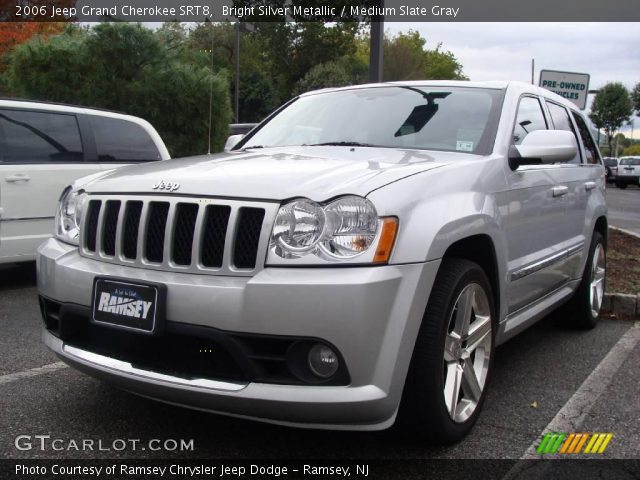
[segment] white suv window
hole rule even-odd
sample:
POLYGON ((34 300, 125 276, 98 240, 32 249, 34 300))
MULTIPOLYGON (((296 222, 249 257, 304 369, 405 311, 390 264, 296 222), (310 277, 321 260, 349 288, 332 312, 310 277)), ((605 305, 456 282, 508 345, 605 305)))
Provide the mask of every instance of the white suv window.
POLYGON ((75 115, 44 112, 0 109, 0 130, 4 139, 0 153, 2 162, 20 164, 56 162, 76 162, 83 161, 82 143, 78 124, 75 115))
POLYGON ((546 130, 547 126, 541 105, 538 99, 533 97, 525 96, 520 101, 513 133, 513 144, 518 145, 523 141, 527 134, 537 130, 546 130))
POLYGON ((155 161, 162 160, 161 155, 149 134, 143 127, 135 123, 121 119, 90 115, 89 118, 94 134, 99 162, 129 163, 155 161))

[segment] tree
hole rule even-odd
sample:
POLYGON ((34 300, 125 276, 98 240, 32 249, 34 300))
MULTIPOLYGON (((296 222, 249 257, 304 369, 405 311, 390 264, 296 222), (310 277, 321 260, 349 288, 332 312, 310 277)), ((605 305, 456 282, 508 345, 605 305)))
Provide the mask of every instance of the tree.
POLYGON ((589 116, 596 128, 600 129, 604 129, 607 139, 609 150, 612 153, 612 141, 617 130, 626 122, 628 122, 630 116, 633 112, 633 108, 629 92, 623 84, 618 82, 609 83, 602 87, 596 96, 592 105, 592 109, 589 116))
MULTIPOLYGON (((280 104, 279 86, 281 83, 279 75, 275 72, 270 58, 267 54, 267 47, 264 38, 256 33, 242 32, 240 36, 240 74, 239 117, 242 122, 255 122, 263 119, 280 104)), ((230 81, 229 96, 233 97, 235 89, 235 39, 236 33, 234 25, 229 23, 205 23, 198 24, 189 34, 187 45, 192 52, 203 52, 200 60, 204 66, 213 64, 216 69, 226 71, 230 81)), ((192 53, 194 62, 197 57, 192 53)))
POLYGON ((635 114, 640 116, 640 82, 638 82, 633 89, 631 93, 632 103, 633 101, 633 107, 635 111, 635 114))
POLYGON ((27 98, 78 104, 121 111, 147 119, 157 128, 173 157, 206 152, 208 143, 209 99, 211 91, 213 108, 211 141, 214 150, 221 150, 227 137, 231 114, 227 74, 223 72, 212 72, 211 67, 185 62, 176 49, 169 48, 166 38, 167 32, 155 32, 136 24, 126 23, 103 23, 89 30, 76 29, 51 38, 47 41, 37 37, 15 48, 8 56, 8 81, 10 88, 27 98))
MULTIPOLYGON (((385 81, 442 79, 461 80, 467 79, 463 72, 462 66, 451 51, 442 51, 442 44, 438 44, 435 49, 430 50, 426 48, 427 40, 416 31, 411 30, 406 33, 401 32, 393 36, 387 34, 384 41, 383 52, 384 63, 383 76, 385 81)), ((369 46, 369 35, 364 35, 359 38, 355 55, 361 59, 366 58, 368 64, 369 46)))
MULTIPOLYGON (((39 13, 24 15, 24 9, 20 12, 20 17, 16 17, 17 7, 40 7, 44 5, 34 5, 33 2, 16 2, 13 0, 0 0, 0 57, 6 53, 15 46, 23 43, 38 35, 45 37, 57 34, 65 30, 68 24, 63 20, 68 20, 59 15, 52 19, 61 21, 41 21, 42 17, 39 13), (10 21, 16 18, 21 18, 25 20, 20 22, 10 21)), ((51 0, 47 5, 47 20, 51 20, 50 13, 53 7, 62 9, 75 6, 76 0, 51 0)), ((38 8, 34 11, 39 12, 38 8)))
POLYGON ((623 156, 640 156, 640 145, 636 144, 628 147, 623 150, 622 155, 623 156))
POLYGON ((61 22, 0 22, 0 57, 17 45, 24 43, 36 35, 47 36, 53 35, 62 32, 66 25, 61 22))
POLYGON ((344 66, 337 62, 328 62, 318 65, 310 69, 308 73, 296 84, 295 95, 309 91, 324 88, 345 86, 351 84, 351 75, 344 66))

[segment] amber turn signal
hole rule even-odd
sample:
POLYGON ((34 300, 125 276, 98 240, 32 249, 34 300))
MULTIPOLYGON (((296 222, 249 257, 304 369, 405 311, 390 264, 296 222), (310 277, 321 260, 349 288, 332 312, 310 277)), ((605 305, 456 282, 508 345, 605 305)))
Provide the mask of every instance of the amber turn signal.
POLYGON ((373 262, 378 264, 383 263, 387 263, 391 255, 398 228, 398 219, 395 217, 386 217, 382 219, 382 228, 380 238, 376 250, 373 262))

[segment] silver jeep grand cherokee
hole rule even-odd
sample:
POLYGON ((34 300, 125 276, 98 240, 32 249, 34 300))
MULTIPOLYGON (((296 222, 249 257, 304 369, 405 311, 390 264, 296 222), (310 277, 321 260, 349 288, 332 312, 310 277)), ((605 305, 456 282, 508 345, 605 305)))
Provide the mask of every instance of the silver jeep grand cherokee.
POLYGON ((491 375, 495 347, 565 303, 564 317, 583 329, 595 326, 603 296, 607 229, 604 167, 584 119, 572 104, 550 92, 524 83, 404 82, 325 90, 301 95, 274 113, 226 153, 130 167, 68 188, 61 197, 54 236, 38 249, 38 283, 46 344, 71 366, 137 394, 178 405, 287 425, 322 428, 372 430, 386 428, 397 422, 423 437, 444 443, 458 440, 470 431, 480 412, 491 375))

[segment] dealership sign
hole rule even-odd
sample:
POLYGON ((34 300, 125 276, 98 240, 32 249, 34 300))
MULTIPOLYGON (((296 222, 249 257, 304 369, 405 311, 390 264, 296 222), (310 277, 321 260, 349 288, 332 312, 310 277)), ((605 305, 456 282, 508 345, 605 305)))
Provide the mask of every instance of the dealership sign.
POLYGON ((539 86, 549 90, 563 97, 572 102, 581 109, 585 110, 589 84, 590 76, 587 74, 547 70, 541 70, 540 77, 539 86))

